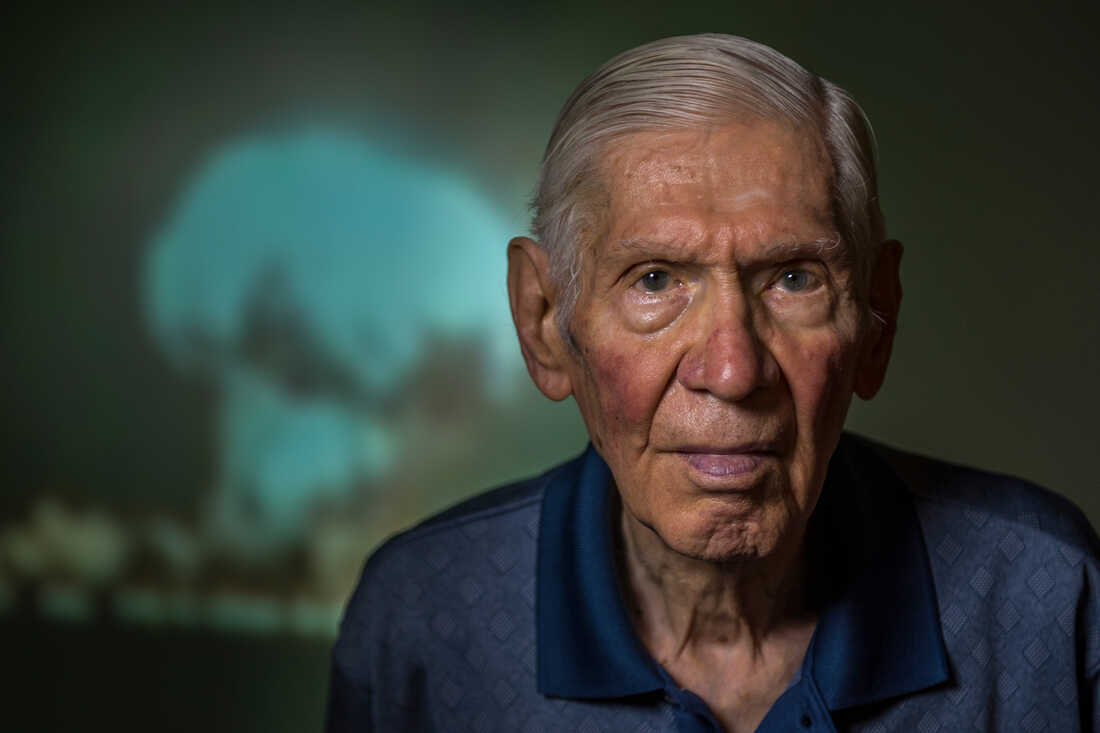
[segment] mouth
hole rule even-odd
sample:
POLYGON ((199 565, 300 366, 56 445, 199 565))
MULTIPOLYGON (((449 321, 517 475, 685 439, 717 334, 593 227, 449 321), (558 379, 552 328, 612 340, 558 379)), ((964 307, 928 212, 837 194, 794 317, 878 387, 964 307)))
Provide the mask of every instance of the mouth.
POLYGON ((751 479, 768 463, 775 459, 777 453, 772 443, 753 443, 733 447, 725 446, 694 445, 680 447, 671 452, 681 458, 699 483, 717 488, 743 488, 752 484, 745 479, 751 479))

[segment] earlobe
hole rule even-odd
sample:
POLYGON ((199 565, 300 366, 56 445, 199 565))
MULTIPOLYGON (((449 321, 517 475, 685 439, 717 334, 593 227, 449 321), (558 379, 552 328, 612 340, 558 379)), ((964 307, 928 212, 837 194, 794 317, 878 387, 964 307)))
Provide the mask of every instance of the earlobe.
POLYGON ((887 240, 879 249, 873 268, 868 298, 871 317, 854 384, 856 394, 866 401, 873 398, 884 382, 896 332, 902 295, 900 276, 900 266, 903 250, 901 243, 895 240, 887 240))
POLYGON ((559 401, 572 394, 572 385, 566 366, 564 345, 556 323, 554 306, 556 294, 550 276, 548 256, 545 249, 528 237, 516 237, 510 241, 508 248, 508 273, 507 284, 512 315, 524 360, 531 378, 542 393, 552 400, 559 401))

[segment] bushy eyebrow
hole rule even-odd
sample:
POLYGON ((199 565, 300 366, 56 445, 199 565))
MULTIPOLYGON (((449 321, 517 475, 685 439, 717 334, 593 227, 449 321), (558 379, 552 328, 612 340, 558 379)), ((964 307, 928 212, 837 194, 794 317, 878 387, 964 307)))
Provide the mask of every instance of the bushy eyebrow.
POLYGON ((774 262, 779 262, 803 259, 820 259, 830 261, 844 261, 847 257, 847 248, 839 237, 819 238, 808 242, 780 242, 767 246, 754 260, 774 262))
MULTIPOLYGON (((751 257, 751 262, 782 262, 803 259, 821 259, 829 261, 846 261, 848 257, 848 246, 837 236, 802 242, 782 241, 767 245, 763 250, 751 257)), ((608 254, 613 256, 626 252, 632 252, 653 260, 681 259, 677 252, 687 247, 675 242, 662 243, 644 239, 633 238, 618 241, 608 254)))

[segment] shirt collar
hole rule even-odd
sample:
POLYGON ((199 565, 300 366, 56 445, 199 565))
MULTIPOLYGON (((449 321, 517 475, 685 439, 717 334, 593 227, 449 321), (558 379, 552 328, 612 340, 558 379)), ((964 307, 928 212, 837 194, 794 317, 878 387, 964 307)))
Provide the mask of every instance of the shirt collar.
POLYGON ((536 614, 538 687, 542 693, 556 697, 598 699, 642 694, 662 689, 665 685, 656 665, 635 634, 622 601, 614 559, 611 471, 590 444, 584 454, 555 473, 544 493, 538 541, 536 614))
POLYGON ((845 434, 832 460, 822 497, 812 519, 808 539, 821 547, 831 594, 826 601, 804 667, 814 679, 829 709, 834 710, 870 703, 925 689, 948 680, 950 676, 931 567, 911 493, 866 440, 845 434))
MULTIPOLYGON (((923 689, 948 680, 949 674, 931 572, 915 509, 904 485, 861 440, 845 435, 831 462, 828 478, 808 530, 808 541, 821 543, 828 596, 801 672, 803 679, 816 684, 829 708, 834 710, 877 701, 923 689)), ((537 670, 539 691, 550 696, 581 699, 617 698, 659 691, 667 684, 660 670, 634 632, 624 606, 615 565, 612 473, 590 445, 583 455, 553 473, 543 498, 537 554, 537 670)))

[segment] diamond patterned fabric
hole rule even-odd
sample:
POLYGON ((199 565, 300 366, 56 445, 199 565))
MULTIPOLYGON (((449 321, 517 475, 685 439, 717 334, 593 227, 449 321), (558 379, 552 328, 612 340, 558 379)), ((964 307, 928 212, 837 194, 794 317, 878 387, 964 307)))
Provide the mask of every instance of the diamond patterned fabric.
MULTIPOLYGON (((851 469, 843 478, 877 501, 889 495, 880 470, 887 470, 901 489, 896 511, 911 518, 920 538, 899 548, 922 554, 912 567, 926 567, 930 582, 915 582, 909 577, 872 576, 897 586, 836 623, 822 620, 800 675, 762 724, 761 730, 920 731, 1023 731, 1027 733, 1100 730, 1095 703, 1100 665, 1100 582, 1096 536, 1078 510, 1061 498, 1021 481, 901 453, 846 434, 837 452, 851 469), (874 637, 852 626, 855 618, 881 619, 888 643, 912 642, 910 656, 891 654, 885 662, 871 649, 845 647, 874 637), (928 644, 893 620, 908 617, 892 604, 906 598, 926 599, 936 644, 928 644), (947 667, 946 683, 932 677, 910 685, 904 695, 886 688, 886 680, 938 660, 947 667), (830 675, 858 678, 859 698, 830 691, 851 688, 830 675), (888 665, 860 677, 860 659, 888 665), (841 651, 838 663, 825 664, 829 649, 841 651)), ((540 520, 547 494, 577 482, 583 457, 534 479, 484 494, 390 540, 370 558, 347 610, 333 655, 328 731, 717 731, 716 723, 695 697, 658 683, 651 693, 586 699, 548 696, 539 691, 539 660, 562 652, 539 637, 539 614, 586 614, 584 603, 539 604, 540 520)), ((853 512, 852 520, 872 528, 879 514, 853 512)), ((552 541, 589 547, 582 539, 565 536, 552 541)), ((592 649, 594 659, 615 655, 614 650, 592 649)), ((841 594, 835 600, 839 605, 863 597, 841 594)), ((873 557, 897 548, 872 546, 873 557)))

